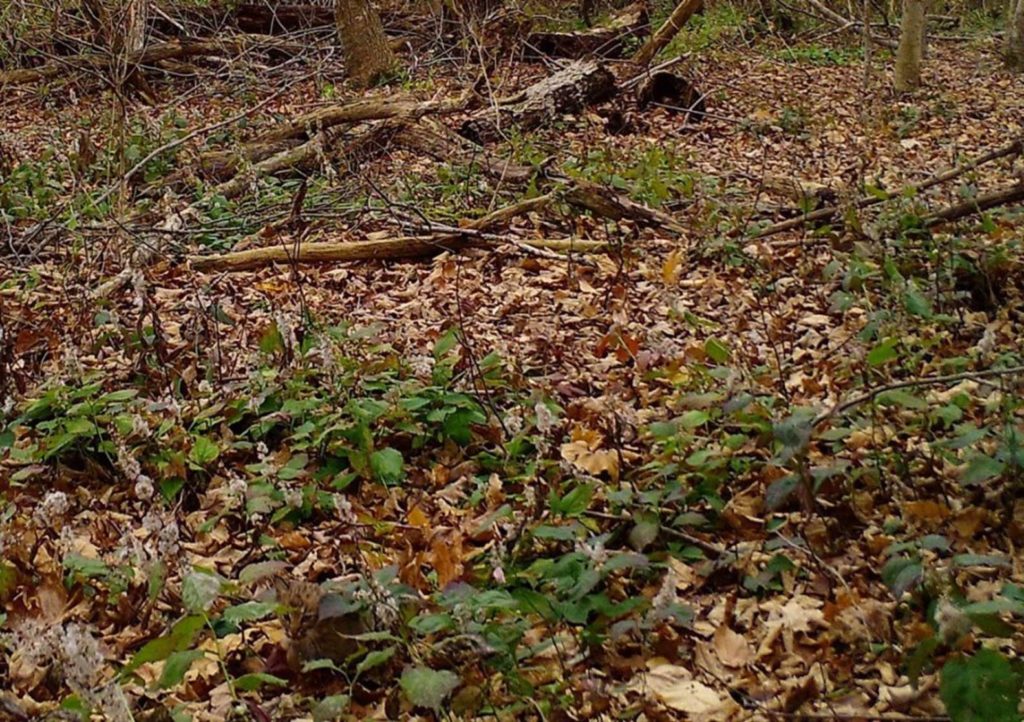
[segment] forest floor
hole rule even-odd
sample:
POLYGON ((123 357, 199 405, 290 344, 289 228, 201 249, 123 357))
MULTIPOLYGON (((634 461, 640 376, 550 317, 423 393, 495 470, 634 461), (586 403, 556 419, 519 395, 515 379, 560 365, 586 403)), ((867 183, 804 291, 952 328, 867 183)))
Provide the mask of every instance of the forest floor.
MULTIPOLYGON (((112 100, 86 83, 5 90, 1 208, 9 222, 0 252, 0 556, 0 720, 98 712, 112 719, 303 719, 497 716, 506 719, 962 718, 959 704, 1001 715, 1024 648, 1024 388, 1024 208, 1009 206, 924 230, 929 212, 1022 180, 1020 157, 986 165, 954 182, 843 215, 845 222, 754 239, 756 231, 802 203, 841 202, 910 185, 1024 135, 1024 80, 1001 69, 993 39, 934 40, 920 92, 898 98, 891 90, 887 53, 876 51, 868 81, 858 46, 747 37, 728 14, 699 20, 667 53, 692 53, 679 68, 707 98, 707 117, 687 120, 669 108, 625 109, 630 132, 610 134, 605 104, 480 151, 598 182, 674 216, 682 233, 592 217, 561 201, 513 220, 503 234, 518 241, 406 261, 270 266, 254 271, 198 273, 184 257, 262 243, 296 244, 294 228, 257 234, 304 193, 302 238, 355 241, 407 234, 410 215, 454 226, 541 191, 396 147, 359 159, 324 158, 306 179, 256 179, 238 200, 215 199, 171 233, 153 233, 151 220, 110 221, 143 208, 151 219, 180 201, 173 193, 90 216, 82 200, 111 184, 112 100), (555 258, 525 251, 521 240, 555 237, 609 240, 608 252, 555 258), (341 608, 330 610, 306 581, 324 585, 341 608), (983 679, 997 682, 985 703, 970 697, 983 679), (42 219, 61 233, 26 231, 42 219), (793 199, 794 179, 812 196, 793 199)), ((161 78, 156 106, 130 105, 120 172, 165 142, 268 100, 248 118, 203 137, 224 146, 344 95, 342 78, 325 63, 274 70, 244 59, 202 78, 161 78)), ((453 98, 476 77, 472 66, 422 62, 386 92, 453 98)), ((506 62, 493 75, 494 94, 507 95, 546 74, 543 65, 506 62)), ((194 162, 200 137, 147 165, 147 181, 194 162)), ((455 129, 459 114, 436 119, 455 129)))

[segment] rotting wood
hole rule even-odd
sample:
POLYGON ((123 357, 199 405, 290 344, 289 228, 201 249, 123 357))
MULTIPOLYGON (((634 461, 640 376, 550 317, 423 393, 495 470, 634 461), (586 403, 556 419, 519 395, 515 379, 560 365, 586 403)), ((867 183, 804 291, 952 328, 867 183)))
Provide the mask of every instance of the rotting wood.
POLYGON ((484 108, 476 113, 460 127, 459 134, 481 145, 500 139, 501 129, 507 125, 516 125, 526 130, 542 126, 562 115, 582 112, 585 108, 612 98, 618 91, 614 74, 602 63, 592 60, 573 62, 529 87, 522 93, 499 104, 497 108, 484 108))
POLYGON ((526 37, 524 57, 530 61, 548 57, 571 58, 579 59, 590 56, 609 58, 617 58, 622 57, 627 39, 644 37, 650 30, 649 15, 645 6, 640 3, 635 3, 618 12, 607 25, 574 32, 533 31, 526 37))
POLYGON ((668 214, 628 199, 610 188, 579 179, 567 180, 568 181, 564 193, 565 200, 575 206, 587 209, 599 216, 613 220, 629 219, 642 224, 659 228, 677 235, 685 234, 686 229, 668 214))

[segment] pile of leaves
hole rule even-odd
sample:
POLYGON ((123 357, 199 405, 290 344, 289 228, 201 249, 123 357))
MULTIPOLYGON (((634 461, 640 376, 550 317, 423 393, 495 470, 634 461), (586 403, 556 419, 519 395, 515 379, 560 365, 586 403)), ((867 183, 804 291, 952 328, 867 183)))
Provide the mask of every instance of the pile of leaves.
MULTIPOLYGON (((528 216, 516 230, 542 238, 553 227, 612 242, 609 254, 560 260, 502 246, 408 262, 199 275, 168 250, 140 269, 131 265, 134 225, 105 224, 111 206, 91 203, 109 182, 116 139, 80 174, 79 116, 106 118, 103 102, 26 93, 10 128, 20 162, 0 180, 3 217, 30 239, 45 238, 46 218, 62 218, 63 242, 13 247, 0 282, 0 717, 155 720, 437 718, 569 719, 786 717, 1020 719, 1024 582, 1017 550, 1024 541, 1023 214, 1010 207, 937 228, 921 221, 936 204, 974 197, 1014 167, 974 172, 952 191, 937 189, 767 241, 754 236, 790 200, 778 177, 806 180, 802 211, 857 186, 881 194, 993 144, 991 128, 1024 133, 1020 81, 998 71, 988 45, 934 47, 928 64, 938 90, 895 101, 879 81, 864 90, 857 49, 816 43, 737 46, 749 18, 732 7, 698 20, 673 49, 700 48, 710 111, 698 124, 656 107, 628 117, 633 135, 611 135, 607 118, 586 113, 504 141, 501 150, 521 163, 543 165, 553 153, 569 175, 601 183, 686 221, 679 238, 557 206, 558 218, 528 216), (128 282, 107 286, 125 267, 128 282)), ((387 213, 409 207, 449 223, 481 215, 514 193, 470 166, 397 151, 338 179, 255 180, 253 198, 208 200, 204 226, 181 242, 188 252, 244 241, 303 193, 306 216, 345 240, 387 227, 387 213)), ((231 75, 212 81, 208 99, 183 109, 141 109, 120 146, 133 163, 190 128, 223 118, 231 75)), ((297 83, 252 123, 337 92, 321 76, 297 83)), ((170 174, 176 154, 156 155, 145 181, 170 174)), ((438 84, 429 65, 403 82, 438 84)), ((499 69, 508 84, 522 83, 518 66, 499 69)))

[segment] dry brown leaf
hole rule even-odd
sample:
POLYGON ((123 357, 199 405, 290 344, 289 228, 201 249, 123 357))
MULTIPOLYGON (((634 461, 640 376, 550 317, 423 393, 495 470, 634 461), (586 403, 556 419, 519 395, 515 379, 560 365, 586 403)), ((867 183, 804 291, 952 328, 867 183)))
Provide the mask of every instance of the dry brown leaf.
POLYGON ((648 687, 662 703, 674 710, 696 715, 706 715, 721 709, 725 703, 722 696, 712 688, 692 678, 692 674, 687 668, 669 664, 661 664, 650 669, 645 676, 644 681, 648 687))
POLYGON ((599 433, 590 429, 578 426, 573 429, 571 440, 561 446, 561 457, 578 468, 594 476, 607 472, 610 478, 617 483, 619 476, 618 454, 613 450, 599 448, 604 441, 599 433))
POLYGON ((753 650, 745 638, 725 625, 721 625, 717 628, 712 641, 715 651, 720 661, 728 667, 743 667, 753 659, 753 650))

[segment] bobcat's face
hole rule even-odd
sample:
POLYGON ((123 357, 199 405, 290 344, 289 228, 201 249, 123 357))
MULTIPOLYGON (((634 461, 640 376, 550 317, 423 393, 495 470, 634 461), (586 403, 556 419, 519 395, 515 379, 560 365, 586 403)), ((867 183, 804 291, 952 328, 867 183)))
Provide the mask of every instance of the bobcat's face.
POLYGON ((278 603, 283 606, 282 619, 288 639, 286 652, 289 665, 295 669, 300 669, 303 663, 316 659, 330 659, 337 663, 344 663, 358 648, 357 637, 367 631, 368 626, 365 619, 341 595, 326 592, 317 585, 304 580, 287 577, 277 577, 273 583, 278 603))

